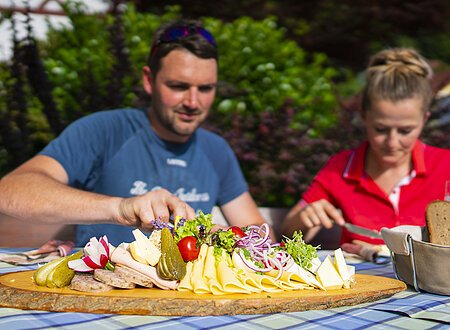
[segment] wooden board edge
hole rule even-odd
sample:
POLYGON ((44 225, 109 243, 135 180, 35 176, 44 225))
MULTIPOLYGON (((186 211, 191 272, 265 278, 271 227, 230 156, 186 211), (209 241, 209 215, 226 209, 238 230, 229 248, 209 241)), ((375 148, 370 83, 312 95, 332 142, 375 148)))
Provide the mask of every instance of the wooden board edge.
POLYGON ((319 295, 312 297, 274 297, 269 293, 264 300, 252 298, 247 295, 240 299, 230 299, 225 296, 221 296, 210 299, 181 299, 164 297, 154 298, 83 295, 33 291, 11 287, 0 283, 0 307, 16 308, 26 310, 39 310, 55 312, 73 312, 109 314, 168 316, 197 316, 282 313, 325 309, 346 306, 351 306, 374 301, 389 297, 406 289, 406 285, 402 281, 378 277, 376 278, 385 279, 390 285, 386 288, 381 287, 363 294, 351 295, 341 295, 336 299, 332 296, 319 295))

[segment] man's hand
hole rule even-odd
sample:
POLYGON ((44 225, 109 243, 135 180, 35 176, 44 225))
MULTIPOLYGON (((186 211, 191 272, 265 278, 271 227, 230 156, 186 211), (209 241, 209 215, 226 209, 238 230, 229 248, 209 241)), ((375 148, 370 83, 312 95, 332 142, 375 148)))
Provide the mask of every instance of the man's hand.
POLYGON ((164 189, 158 189, 139 196, 122 199, 119 204, 116 221, 122 225, 140 227, 147 230, 152 228, 151 221, 157 219, 168 222, 171 214, 183 217, 187 219, 191 219, 195 217, 195 212, 190 206, 168 191, 164 189))

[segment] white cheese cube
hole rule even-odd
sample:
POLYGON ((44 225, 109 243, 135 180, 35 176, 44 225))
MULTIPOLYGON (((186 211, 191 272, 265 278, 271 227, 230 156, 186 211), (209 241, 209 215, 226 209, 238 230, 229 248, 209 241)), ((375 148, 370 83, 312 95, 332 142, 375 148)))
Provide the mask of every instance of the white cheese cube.
POLYGON ((136 229, 132 232, 136 240, 137 245, 141 254, 145 259, 148 263, 149 265, 154 266, 157 264, 161 256, 161 252, 160 251, 139 229, 136 229))
POLYGON ((314 287, 319 288, 323 290, 327 290, 323 286, 312 273, 305 269, 300 266, 294 262, 289 268, 285 270, 285 271, 297 274, 303 282, 314 287))
POLYGON ((312 273, 316 273, 317 270, 321 263, 321 260, 317 257, 311 260, 311 266, 308 270, 312 272, 312 273))
POLYGON ((352 277, 355 275, 355 266, 347 265, 348 272, 351 278, 352 277))
POLYGON ((351 276, 349 273, 346 262, 341 249, 339 248, 334 251, 334 265, 344 283, 344 287, 346 288, 350 288, 351 280, 351 276))
POLYGON ((316 273, 317 278, 327 290, 331 290, 343 288, 342 287, 344 283, 341 277, 337 271, 333 264, 330 256, 327 256, 319 267, 316 273))

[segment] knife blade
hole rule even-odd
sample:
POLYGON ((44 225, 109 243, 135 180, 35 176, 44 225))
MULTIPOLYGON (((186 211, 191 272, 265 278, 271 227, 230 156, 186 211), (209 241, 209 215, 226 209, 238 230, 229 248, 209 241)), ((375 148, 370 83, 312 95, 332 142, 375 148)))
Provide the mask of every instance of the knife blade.
POLYGON ((382 238, 380 232, 356 225, 352 224, 348 222, 345 222, 344 227, 351 232, 357 234, 368 237, 375 238, 382 238))

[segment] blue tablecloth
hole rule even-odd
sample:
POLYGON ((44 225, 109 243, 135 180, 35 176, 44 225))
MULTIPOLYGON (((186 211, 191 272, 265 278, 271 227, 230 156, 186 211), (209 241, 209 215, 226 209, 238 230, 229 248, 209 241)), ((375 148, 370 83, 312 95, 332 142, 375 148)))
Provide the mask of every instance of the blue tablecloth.
MULTIPOLYGON (((316 329, 450 329, 450 297, 424 293, 417 293, 412 288, 388 298, 370 303, 324 310, 314 310, 302 312, 252 315, 217 316, 199 317, 173 317, 107 314, 67 313, 21 310, 9 308, 0 308, 0 329, 135 329, 163 329, 170 328, 177 329, 316 329)), ((394 278, 392 264, 378 265, 366 262, 354 263, 358 273, 383 276, 394 278)), ((15 266, 0 262, 0 273, 4 273, 34 269, 36 266, 15 266)), ((15 252, 19 249, 8 249, 0 248, 0 253, 15 252)), ((321 250, 322 255, 327 253, 321 250)))

